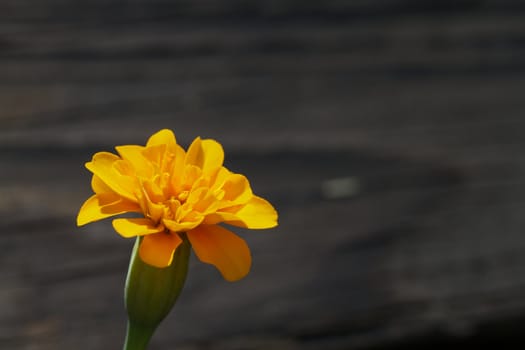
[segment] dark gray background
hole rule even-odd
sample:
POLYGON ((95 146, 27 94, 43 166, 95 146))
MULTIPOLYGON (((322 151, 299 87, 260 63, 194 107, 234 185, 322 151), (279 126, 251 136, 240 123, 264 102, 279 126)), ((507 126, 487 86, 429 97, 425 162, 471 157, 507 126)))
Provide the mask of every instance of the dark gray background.
POLYGON ((171 127, 185 147, 196 135, 218 139, 225 146, 227 166, 247 175, 257 193, 273 201, 280 213, 280 227, 265 232, 238 232, 248 240, 253 252, 253 270, 244 281, 227 284, 214 269, 193 259, 186 287, 174 311, 156 333, 150 349, 355 349, 474 345, 489 340, 519 339, 525 329, 525 137, 525 2, 508 0, 419 1, 411 0, 314 1, 41 0, 1 0, 0 9, 0 349, 119 349, 123 340, 126 318, 122 302, 122 291, 132 242, 113 233, 109 220, 79 229, 75 227, 76 212, 89 193, 89 172, 82 167, 93 153, 120 144, 142 144, 153 131, 171 127), (350 186, 332 193, 326 190, 333 179, 348 179, 350 186))

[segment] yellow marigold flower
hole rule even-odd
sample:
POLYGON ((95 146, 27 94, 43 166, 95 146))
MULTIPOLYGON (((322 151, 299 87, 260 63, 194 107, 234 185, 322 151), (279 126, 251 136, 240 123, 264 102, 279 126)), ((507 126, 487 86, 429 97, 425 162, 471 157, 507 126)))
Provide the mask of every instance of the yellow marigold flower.
POLYGON ((113 220, 113 228, 124 238, 143 236, 139 249, 139 256, 147 264, 161 268, 171 265, 174 252, 186 235, 199 259, 216 267, 227 281, 233 281, 243 278, 249 271, 251 264, 250 250, 244 240, 218 223, 223 223, 244 228, 257 229, 271 228, 277 225, 277 213, 269 202, 253 193, 248 180, 245 176, 231 172, 223 166, 224 153, 221 145, 216 141, 197 137, 186 151, 178 144, 172 131, 164 129, 151 136, 145 146, 132 145, 116 146, 118 155, 107 152, 97 152, 85 167, 93 173, 91 185, 94 193, 82 206, 77 217, 78 226, 128 212, 140 213, 145 217, 135 218, 118 218, 113 220))

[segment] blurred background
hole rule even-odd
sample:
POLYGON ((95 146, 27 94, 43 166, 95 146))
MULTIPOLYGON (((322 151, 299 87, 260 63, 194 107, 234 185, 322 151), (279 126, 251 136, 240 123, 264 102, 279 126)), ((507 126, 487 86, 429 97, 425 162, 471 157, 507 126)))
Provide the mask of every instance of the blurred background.
POLYGON ((522 339, 525 329, 525 2, 514 0, 368 0, 364 1, 122 0, 1 0, 0 15, 0 349, 120 349, 126 322, 122 293, 132 241, 119 238, 107 220, 78 229, 75 225, 76 212, 90 193, 90 173, 82 166, 94 153, 121 144, 144 144, 150 134, 162 128, 172 128, 185 148, 198 135, 219 140, 225 146, 227 167, 248 176, 256 193, 274 202, 280 213, 280 227, 262 232, 239 232, 252 246, 253 270, 245 280, 232 284, 224 281, 213 267, 192 260, 188 281, 179 302, 153 338, 151 349, 209 350, 222 349, 396 349, 475 346, 490 341, 501 343, 522 339))

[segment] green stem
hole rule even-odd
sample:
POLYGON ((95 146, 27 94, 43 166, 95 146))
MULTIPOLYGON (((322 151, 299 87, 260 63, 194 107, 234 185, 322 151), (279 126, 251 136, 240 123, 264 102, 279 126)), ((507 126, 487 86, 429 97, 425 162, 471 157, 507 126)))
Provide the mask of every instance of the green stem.
POLYGON ((149 342, 156 328, 146 327, 135 324, 131 322, 128 322, 126 337, 124 346, 123 350, 146 350, 149 342))
POLYGON ((139 248, 142 238, 137 238, 131 257, 125 289, 125 302, 128 315, 128 326, 124 350, 145 350, 156 328, 169 313, 181 292, 183 288, 187 273, 191 247, 187 238, 182 234, 183 241, 174 253, 171 265, 165 268, 157 268, 149 265, 142 261, 139 255, 139 248))

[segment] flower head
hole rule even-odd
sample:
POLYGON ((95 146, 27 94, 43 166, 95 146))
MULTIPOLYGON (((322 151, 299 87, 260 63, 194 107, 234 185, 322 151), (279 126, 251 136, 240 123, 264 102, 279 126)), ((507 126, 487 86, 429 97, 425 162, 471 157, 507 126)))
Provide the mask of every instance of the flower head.
POLYGON ((130 212, 140 213, 143 217, 113 219, 113 227, 120 235, 127 238, 142 236, 138 255, 147 264, 161 268, 171 265, 174 252, 186 236, 200 260, 215 266, 226 280, 234 281, 244 277, 249 271, 251 264, 250 250, 244 240, 219 224, 223 223, 244 228, 257 229, 271 228, 277 225, 277 213, 269 202, 253 193, 248 180, 245 176, 231 172, 223 166, 224 154, 222 147, 216 140, 195 138, 186 152, 178 143, 172 130, 164 129, 151 136, 145 146, 132 145, 116 146, 118 155, 107 152, 97 152, 85 167, 93 173, 91 185, 94 193, 81 207, 76 221, 79 226, 113 216, 130 212))

